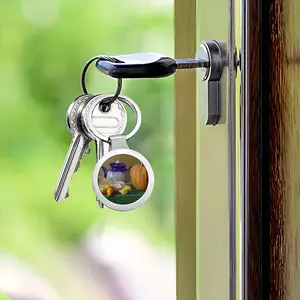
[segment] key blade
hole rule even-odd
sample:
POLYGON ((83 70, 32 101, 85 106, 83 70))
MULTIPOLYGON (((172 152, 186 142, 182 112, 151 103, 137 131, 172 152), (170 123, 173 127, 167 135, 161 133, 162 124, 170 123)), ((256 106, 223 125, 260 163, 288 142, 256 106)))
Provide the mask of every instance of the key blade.
POLYGON ((73 175, 79 167, 79 162, 87 148, 90 140, 86 137, 79 133, 75 133, 72 139, 71 145, 70 146, 62 169, 54 192, 54 199, 58 202, 62 201, 69 196, 69 185, 71 181, 73 175))

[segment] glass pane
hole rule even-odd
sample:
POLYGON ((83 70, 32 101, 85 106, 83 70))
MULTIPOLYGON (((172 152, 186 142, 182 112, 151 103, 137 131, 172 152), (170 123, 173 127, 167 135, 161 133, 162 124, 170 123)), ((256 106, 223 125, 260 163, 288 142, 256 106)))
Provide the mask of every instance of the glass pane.
MULTIPOLYGON (((143 154, 151 163, 155 176, 155 186, 150 201, 132 212, 118 212, 98 207, 92 187, 92 174, 95 163, 95 146, 91 143, 91 153, 82 159, 79 169, 72 178, 69 198, 57 204, 53 198, 54 188, 72 137, 65 124, 65 116, 68 106, 80 93, 79 79, 83 65, 90 58, 98 54, 113 55, 143 52, 157 52, 173 58, 173 2, 169 0, 144 1, 136 0, 67 1, 13 0, 0 3, 1 45, 1 95, 2 103, 0 114, 3 124, 1 134, 2 143, 1 154, 0 184, 1 188, 0 215, 0 290, 9 295, 24 298, 46 299, 171 300, 175 300, 174 184, 173 141, 173 78, 124 80, 122 94, 132 98, 140 107, 143 118, 142 125, 135 137, 128 141, 129 147, 143 154)), ((91 66, 87 75, 87 86, 90 93, 114 93, 117 80, 105 76, 91 66)), ((133 127, 134 117, 128 109, 128 126, 133 127)))

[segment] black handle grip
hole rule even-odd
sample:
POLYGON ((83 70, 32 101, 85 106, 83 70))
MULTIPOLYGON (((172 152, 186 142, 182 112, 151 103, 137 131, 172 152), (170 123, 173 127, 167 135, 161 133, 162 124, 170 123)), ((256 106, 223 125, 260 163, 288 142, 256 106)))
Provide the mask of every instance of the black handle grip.
POLYGON ((115 78, 160 78, 169 76, 175 73, 177 68, 177 64, 175 60, 171 58, 163 56, 159 54, 151 53, 139 53, 135 54, 130 54, 111 57, 117 61, 113 62, 105 60, 99 60, 96 62, 96 66, 99 70, 105 74, 115 78))

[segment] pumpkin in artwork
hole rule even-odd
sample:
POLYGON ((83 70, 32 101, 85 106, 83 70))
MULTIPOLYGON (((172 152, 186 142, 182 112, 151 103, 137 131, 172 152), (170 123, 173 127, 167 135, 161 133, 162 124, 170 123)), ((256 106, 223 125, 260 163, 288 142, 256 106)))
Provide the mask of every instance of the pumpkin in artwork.
POLYGON ((135 165, 131 167, 130 171, 130 175, 132 184, 137 190, 141 190, 145 191, 147 189, 148 183, 148 174, 146 169, 145 166, 141 165, 135 165))

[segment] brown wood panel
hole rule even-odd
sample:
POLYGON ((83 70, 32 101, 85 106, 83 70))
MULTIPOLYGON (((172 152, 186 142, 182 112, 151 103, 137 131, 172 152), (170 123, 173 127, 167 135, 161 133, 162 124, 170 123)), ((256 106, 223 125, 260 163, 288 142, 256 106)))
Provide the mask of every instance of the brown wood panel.
POLYGON ((300 21, 298 15, 300 11, 300 0, 248 0, 247 5, 248 26, 245 32, 247 39, 245 47, 248 51, 248 56, 245 60, 245 71, 248 75, 245 84, 246 92, 245 103, 248 108, 248 119, 244 128, 248 134, 248 167, 246 179, 248 185, 247 200, 247 249, 246 264, 248 269, 246 281, 247 287, 247 299, 258 299, 291 300, 300 299, 300 227, 300 142, 299 138, 300 128, 300 31, 300 21))
POLYGON ((259 171, 259 76, 259 24, 260 0, 249 0, 244 2, 244 12, 243 16, 244 28, 242 43, 243 50, 247 52, 242 52, 242 90, 243 96, 242 105, 244 111, 241 113, 243 118, 242 123, 242 132, 244 141, 245 161, 245 166, 246 172, 245 176, 246 184, 245 198, 246 202, 245 209, 246 234, 245 247, 246 254, 245 261, 245 277, 247 289, 245 290, 244 299, 251 300, 258 300, 260 296, 260 253, 261 249, 260 240, 260 194, 259 171))
POLYGON ((284 299, 284 263, 285 257, 284 234, 284 223, 285 215, 283 210, 287 201, 285 185, 286 186, 284 171, 284 157, 286 156, 285 147, 285 141, 286 111, 285 101, 287 96, 285 79, 286 69, 285 23, 284 8, 284 1, 280 0, 272 0, 269 7, 270 15, 269 26, 270 30, 269 41, 270 46, 269 53, 269 82, 270 86, 269 95, 269 133, 270 139, 269 143, 270 152, 269 150, 270 202, 270 240, 269 244, 270 264, 270 295, 271 299, 284 299))

